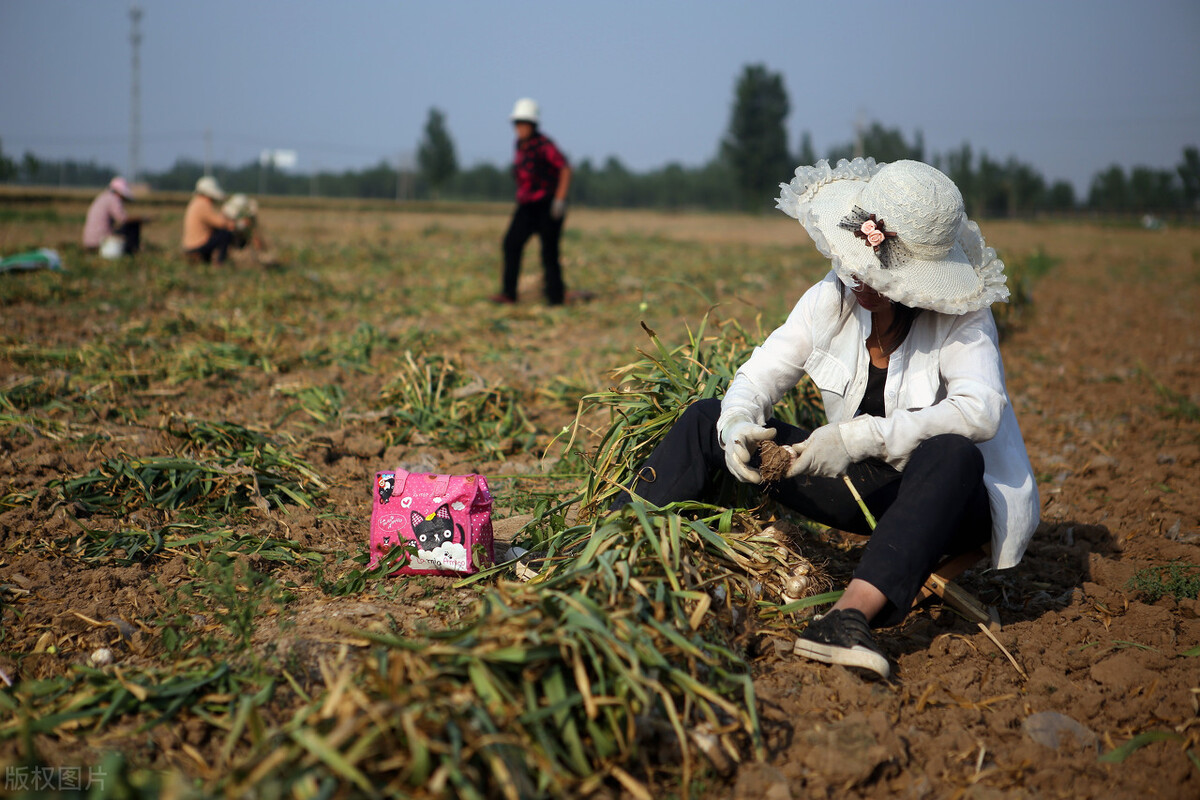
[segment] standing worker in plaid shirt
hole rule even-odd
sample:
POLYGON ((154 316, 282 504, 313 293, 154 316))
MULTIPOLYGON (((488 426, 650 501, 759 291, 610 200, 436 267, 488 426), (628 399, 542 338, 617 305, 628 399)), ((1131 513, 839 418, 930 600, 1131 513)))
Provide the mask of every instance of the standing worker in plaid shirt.
POLYGON ((565 218, 566 200, 572 173, 565 157, 552 141, 538 131, 539 109, 534 99, 522 98, 515 103, 511 116, 517 135, 513 172, 516 180, 517 207, 503 241, 504 267, 502 292, 490 298, 493 302, 508 304, 516 302, 522 251, 529 238, 536 233, 539 237, 544 275, 544 291, 549 305, 563 305, 566 295, 559 255, 559 242, 565 218))

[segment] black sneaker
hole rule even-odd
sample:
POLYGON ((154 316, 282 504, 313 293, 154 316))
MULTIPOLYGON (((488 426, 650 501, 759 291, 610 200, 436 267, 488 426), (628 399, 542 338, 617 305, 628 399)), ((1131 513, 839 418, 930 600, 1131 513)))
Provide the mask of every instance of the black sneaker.
POLYGON ((814 618, 794 644, 794 653, 817 661, 869 670, 886 679, 890 673, 889 663, 874 641, 867 618, 860 611, 853 609, 838 609, 814 618))

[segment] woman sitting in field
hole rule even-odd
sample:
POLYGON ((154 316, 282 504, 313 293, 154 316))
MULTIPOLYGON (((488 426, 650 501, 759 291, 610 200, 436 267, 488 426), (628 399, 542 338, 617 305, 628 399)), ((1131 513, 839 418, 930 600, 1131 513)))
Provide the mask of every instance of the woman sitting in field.
MULTIPOLYGON (((799 168, 790 185, 783 185, 778 207, 801 222, 834 269, 802 296, 784 324, 772 333, 738 370, 722 400, 702 400, 689 407, 640 469, 631 493, 655 505, 705 498, 725 475, 763 487, 771 497, 808 518, 838 529, 871 536, 851 581, 832 609, 806 627, 794 652, 819 661, 863 668, 887 678, 890 665, 872 638, 871 626, 897 625, 905 617, 923 583, 943 556, 959 554, 990 544, 992 564, 999 569, 1017 565, 1040 518, 1035 478, 1007 394, 991 303, 1008 299, 1002 264, 985 244, 977 225, 966 218, 960 193, 948 176, 925 164, 906 160, 884 165, 860 159, 799 168), (829 423, 809 432, 770 417, 773 406, 807 373, 821 391, 829 423), (763 483, 759 449, 768 439, 781 446, 790 463, 780 479, 763 483), (843 476, 848 476, 879 523, 872 532, 843 476)), ((630 502, 626 492, 613 507, 630 502)))

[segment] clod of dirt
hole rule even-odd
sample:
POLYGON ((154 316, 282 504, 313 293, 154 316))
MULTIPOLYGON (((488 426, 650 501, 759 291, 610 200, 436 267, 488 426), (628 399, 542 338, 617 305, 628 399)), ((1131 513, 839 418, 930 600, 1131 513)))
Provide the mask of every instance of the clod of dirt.
POLYGON ((790 451, 768 440, 760 443, 759 451, 761 462, 760 470, 763 480, 768 483, 780 481, 785 477, 793 459, 790 451))

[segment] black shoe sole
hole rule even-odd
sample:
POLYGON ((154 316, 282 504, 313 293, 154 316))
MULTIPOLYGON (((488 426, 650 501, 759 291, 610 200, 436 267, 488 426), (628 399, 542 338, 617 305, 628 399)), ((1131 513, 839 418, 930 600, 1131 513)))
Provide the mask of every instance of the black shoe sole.
POLYGON ((799 638, 795 642, 793 652, 798 655, 824 663, 835 664, 867 670, 876 674, 880 677, 886 679, 890 676, 890 667, 886 658, 880 654, 861 646, 845 647, 799 638))

